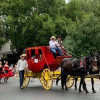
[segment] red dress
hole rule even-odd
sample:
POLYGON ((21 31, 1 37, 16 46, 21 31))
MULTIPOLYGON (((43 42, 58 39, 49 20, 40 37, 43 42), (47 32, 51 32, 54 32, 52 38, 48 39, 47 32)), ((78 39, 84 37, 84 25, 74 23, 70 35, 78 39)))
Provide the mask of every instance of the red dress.
POLYGON ((8 65, 4 65, 4 69, 7 76, 10 77, 15 75, 13 73, 12 70, 10 70, 8 65))
POLYGON ((0 65, 0 78, 1 78, 5 77, 4 70, 3 72, 3 67, 4 66, 0 65))

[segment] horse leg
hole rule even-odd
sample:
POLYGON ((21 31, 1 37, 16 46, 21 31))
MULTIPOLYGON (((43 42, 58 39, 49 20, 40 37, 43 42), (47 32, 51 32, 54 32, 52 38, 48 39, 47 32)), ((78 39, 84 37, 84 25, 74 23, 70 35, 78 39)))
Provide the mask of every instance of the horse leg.
POLYGON ((64 77, 62 76, 64 76, 62 72, 61 74, 61 85, 63 90, 64 88, 64 77))
POLYGON ((75 78, 75 86, 74 84, 75 90, 77 90, 77 84, 78 78, 75 78))
POLYGON ((57 77, 56 82, 56 84, 57 86, 60 79, 61 75, 57 77))
POLYGON ((91 78, 92 90, 93 93, 97 93, 96 92, 94 88, 94 80, 95 79, 91 78))
POLYGON ((85 80, 83 79, 85 79, 85 75, 81 75, 82 85, 83 83, 83 88, 87 95, 87 93, 89 93, 87 89, 85 80))
POLYGON ((64 81, 65 89, 66 90, 68 91, 67 85, 65 84, 67 84, 66 79, 67 81, 67 76, 69 75, 65 75, 64 81))
POLYGON ((87 89, 85 80, 83 78, 83 89, 85 90, 86 94, 89 93, 87 89))
POLYGON ((61 85, 63 90, 65 86, 65 90, 69 90, 68 89, 66 85, 66 81, 68 74, 66 75, 67 74, 63 71, 61 74, 61 85))
POLYGON ((79 89, 79 93, 83 91, 81 89, 82 82, 82 78, 80 81, 79 89))

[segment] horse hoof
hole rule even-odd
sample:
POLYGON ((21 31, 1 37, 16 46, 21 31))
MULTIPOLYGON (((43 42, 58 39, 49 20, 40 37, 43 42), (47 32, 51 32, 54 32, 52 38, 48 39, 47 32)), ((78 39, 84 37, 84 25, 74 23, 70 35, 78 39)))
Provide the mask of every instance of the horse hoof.
POLYGON ((62 87, 62 90, 64 90, 64 87, 62 87))
POLYGON ((58 85, 58 82, 56 80, 56 85, 58 85))
POLYGON ((95 89, 94 91, 93 89, 93 93, 96 93, 95 89))
POLYGON ((76 86, 75 89, 76 90, 77 90, 76 86))
POLYGON ((79 93, 83 92, 81 91, 83 90, 79 90, 79 93))
POLYGON ((87 94, 90 92, 86 91, 86 95, 87 94))
POLYGON ((68 88, 65 88, 66 91, 69 91, 68 88))

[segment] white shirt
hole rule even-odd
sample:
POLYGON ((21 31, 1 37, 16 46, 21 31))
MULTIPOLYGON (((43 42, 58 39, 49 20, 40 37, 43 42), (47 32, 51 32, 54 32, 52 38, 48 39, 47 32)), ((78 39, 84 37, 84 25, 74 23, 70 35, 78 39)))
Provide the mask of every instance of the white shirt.
POLYGON ((28 67, 27 61, 25 60, 20 59, 17 64, 17 70, 19 71, 23 70, 27 67, 28 67))
POLYGON ((57 48, 55 47, 60 45, 55 41, 51 41, 53 40, 49 41, 49 44, 50 48, 57 48))

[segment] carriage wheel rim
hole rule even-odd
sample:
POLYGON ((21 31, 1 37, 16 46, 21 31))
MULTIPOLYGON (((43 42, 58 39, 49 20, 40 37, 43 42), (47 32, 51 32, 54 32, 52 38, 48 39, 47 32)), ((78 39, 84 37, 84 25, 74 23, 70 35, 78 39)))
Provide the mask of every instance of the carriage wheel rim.
POLYGON ((67 88, 71 88, 72 87, 74 83, 74 79, 68 79, 67 82, 67 88))
POLYGON ((52 76, 52 75, 49 69, 44 69, 41 76, 40 80, 44 88, 47 90, 51 89, 53 83, 52 76))
POLYGON ((26 87, 28 86, 30 79, 29 77, 24 77, 23 86, 26 87))

